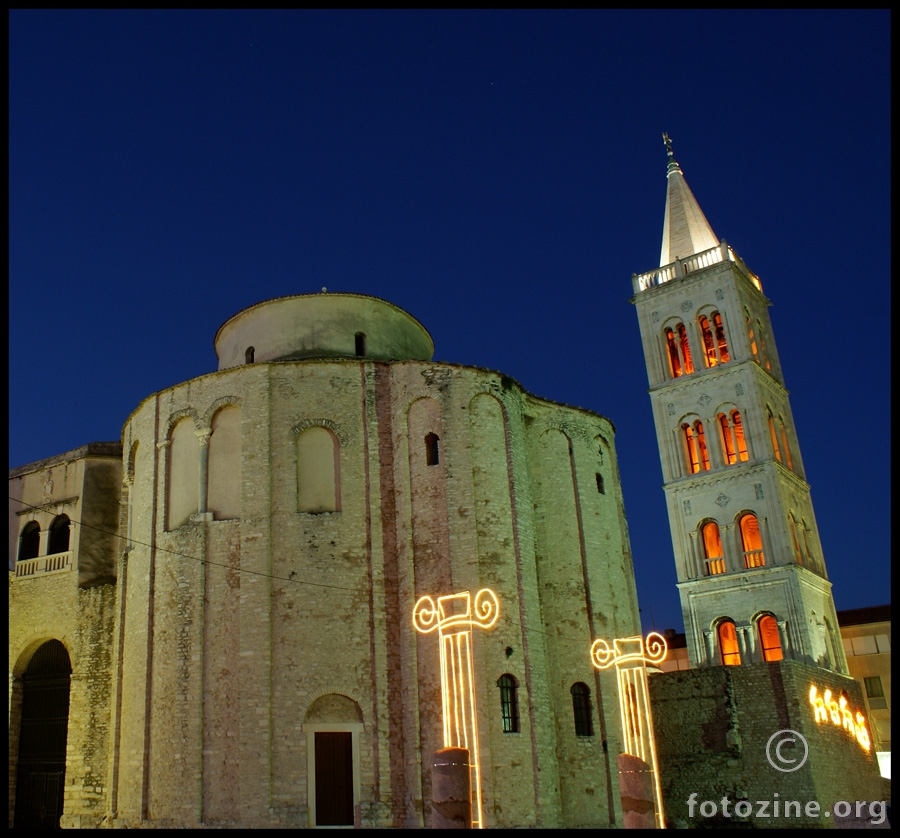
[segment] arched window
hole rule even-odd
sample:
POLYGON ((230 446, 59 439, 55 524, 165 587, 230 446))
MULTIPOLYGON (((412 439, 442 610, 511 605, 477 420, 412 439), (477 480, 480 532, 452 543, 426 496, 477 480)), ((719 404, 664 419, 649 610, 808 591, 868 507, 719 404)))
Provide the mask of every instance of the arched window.
POLYGON ((705 572, 707 576, 720 574, 726 571, 720 532, 717 523, 711 521, 704 524, 701 529, 705 558, 705 572))
POLYGON ((740 517, 739 526, 741 535, 745 568, 753 568, 766 566, 758 519, 753 513, 746 513, 740 517))
POLYGON ((254 363, 255 351, 255 347, 251 346, 246 349, 245 354, 245 363, 250 364, 254 363))
POLYGON ((695 372, 694 371, 686 327, 683 323, 677 323, 674 329, 668 327, 664 332, 666 343, 671 377, 675 378, 695 372))
POLYGON ((726 619, 719 623, 717 629, 721 662, 724 666, 741 665, 741 658, 736 630, 734 622, 726 619))
POLYGON ((775 457, 778 462, 782 462, 782 458, 774 418, 771 411, 767 409, 767 419, 775 457))
POLYGON ((757 623, 759 638, 760 648, 763 660, 767 662, 779 661, 783 659, 783 653, 777 623, 774 617, 770 615, 765 615, 760 618, 757 623))
POLYGON ((722 318, 718 311, 714 311, 710 316, 712 321, 705 315, 701 315, 697 320, 701 331, 706 365, 709 369, 720 363, 727 363, 730 359, 725 336, 722 318))
POLYGON ((498 679, 497 684, 500 690, 500 695, 502 727, 504 733, 516 733, 520 732, 517 692, 518 686, 516 679, 511 674, 504 674, 498 679))
POLYGON ((430 432, 425 437, 426 466, 438 465, 440 461, 439 438, 437 434, 430 432))
POLYGON ((48 546, 48 555, 53 555, 68 552, 70 539, 70 522, 69 517, 63 514, 56 517, 51 524, 50 528, 48 546))
POLYGON ((576 736, 593 736, 592 713, 590 690, 583 682, 574 683, 570 690, 572 697, 575 728, 576 736))
POLYGON ((186 417, 179 420, 170 430, 167 456, 168 476, 166 529, 170 531, 189 523, 191 515, 198 511, 199 444, 194 422, 190 417, 186 417))
POLYGON ((595 474, 596 479, 597 491, 601 494, 605 494, 604 480, 602 475, 599 473, 595 474))
POLYGON ((358 331, 355 335, 355 353, 357 357, 364 357, 366 354, 366 334, 358 331))
POLYGON ((767 370, 771 370, 771 364, 767 354, 763 330, 761 322, 757 319, 756 323, 762 359, 763 364, 767 370))
POLYGON ((792 461, 783 418, 779 417, 779 423, 782 441, 786 464, 789 469, 793 470, 792 461))
POLYGON ((742 461, 747 461, 749 457, 740 414, 738 410, 733 410, 729 416, 723 413, 718 414, 717 418, 719 423, 724 456, 726 464, 732 465, 742 461))
POLYGON ((675 378, 679 377, 683 374, 677 344, 673 330, 669 328, 665 330, 665 335, 667 346, 667 356, 669 361, 670 373, 671 377, 675 378))
POLYGON ((226 405, 216 412, 210 424, 211 434, 209 439, 207 488, 207 511, 214 513, 214 520, 239 519, 241 512, 241 408, 235 405, 226 405))
POLYGON ((690 473, 696 473, 702 470, 710 470, 710 462, 702 422, 697 419, 692 426, 686 422, 681 426, 684 439, 687 458, 688 469, 690 473))
POLYGON ((338 439, 329 429, 319 426, 308 427, 296 437, 298 488, 298 511, 312 513, 340 511, 340 451, 338 439))
POLYGON ((803 558, 801 550, 798 526, 795 518, 793 514, 789 512, 789 523, 795 560, 799 564, 803 564, 803 558))
POLYGON ((756 333, 752 319, 749 310, 745 308, 745 321, 748 333, 750 347, 753 358, 757 363, 760 363, 756 333))
POLYGON ((26 524, 21 533, 18 558, 19 562, 39 557, 40 543, 40 525, 35 521, 31 521, 26 524))

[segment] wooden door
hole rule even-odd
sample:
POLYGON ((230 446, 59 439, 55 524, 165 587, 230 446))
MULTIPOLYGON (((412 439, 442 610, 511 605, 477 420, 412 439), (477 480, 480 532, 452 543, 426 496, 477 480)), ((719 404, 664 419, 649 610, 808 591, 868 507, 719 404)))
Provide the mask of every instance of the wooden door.
POLYGON ((348 732, 315 732, 315 780, 316 826, 339 825, 354 825, 353 798, 352 734, 348 732))

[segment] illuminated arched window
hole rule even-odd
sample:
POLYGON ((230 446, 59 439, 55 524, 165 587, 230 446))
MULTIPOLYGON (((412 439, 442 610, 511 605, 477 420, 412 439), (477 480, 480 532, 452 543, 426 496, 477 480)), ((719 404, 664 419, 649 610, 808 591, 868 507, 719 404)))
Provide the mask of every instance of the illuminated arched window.
POLYGON ((744 462, 749 459, 748 451, 744 434, 741 417, 738 410, 734 410, 731 414, 731 419, 734 431, 736 450, 738 460, 744 462))
POLYGON ((696 473, 700 471, 698 448, 692 427, 687 423, 682 423, 682 430, 687 458, 688 470, 691 473, 696 473))
POLYGON ((688 423, 682 424, 682 432, 684 440, 689 473, 696 473, 702 470, 710 470, 710 462, 701 420, 696 420, 692 426, 688 423))
POLYGON ((739 524, 742 543, 745 568, 753 568, 765 566, 765 560, 758 519, 753 513, 747 513, 741 516, 739 524))
POLYGON ((498 679, 497 684, 500 690, 502 728, 504 733, 518 733, 520 730, 517 694, 518 684, 513 675, 505 674, 498 679))
POLYGON ((778 661, 783 659, 783 653, 777 624, 775 619, 770 615, 765 615, 758 620, 758 628, 760 648, 763 660, 769 662, 778 661))
POLYGON ((670 327, 665 330, 665 335, 667 347, 667 354, 671 377, 675 378, 679 377, 683 374, 676 339, 673 331, 670 327))
POLYGON ((741 659, 737 635, 735 625, 732 620, 723 620, 718 624, 717 631, 721 663, 726 666, 737 665, 741 665, 741 659))
POLYGON ((439 450, 439 436, 433 433, 428 433, 425 438, 426 465, 435 465, 439 464, 440 457, 439 450))
POLYGON ((705 556, 705 567, 706 575, 717 575, 726 571, 720 532, 717 523, 710 521, 702 526, 701 531, 705 556))
POLYGON ((63 514, 56 517, 53 521, 50 526, 48 546, 48 555, 53 555, 68 552, 70 540, 70 522, 69 517, 63 514))
POLYGON ((23 561, 39 557, 40 543, 40 525, 34 521, 30 521, 24 527, 21 534, 19 548, 18 560, 23 561))
POLYGON ((329 429, 319 426, 308 427, 296 437, 298 493, 298 511, 312 513, 340 511, 340 452, 338 439, 329 429))
POLYGON ((592 713, 590 694, 590 689, 583 682, 577 682, 571 687, 570 692, 572 696, 575 730, 576 736, 593 736, 592 713))
POLYGON ((677 323, 674 328, 666 328, 664 332, 671 378, 676 378, 693 373, 694 369, 690 349, 687 330, 683 323, 677 323))
POLYGON ((782 458, 774 418, 770 410, 767 409, 767 418, 774 454, 777 461, 782 462, 782 458))
POLYGON ((702 314, 697 320, 701 331, 706 365, 709 369, 720 363, 727 363, 730 359, 722 318, 719 312, 715 311, 708 317, 702 314))
POLYGON ((723 413, 718 414, 718 418, 724 455, 726 464, 731 465, 748 460, 749 456, 740 415, 737 410, 733 410, 729 416, 723 413))
POLYGON ((679 336, 679 340, 683 362, 683 366, 685 374, 690 374, 694 372, 687 332, 685 325, 683 323, 679 323, 676 328, 679 336))

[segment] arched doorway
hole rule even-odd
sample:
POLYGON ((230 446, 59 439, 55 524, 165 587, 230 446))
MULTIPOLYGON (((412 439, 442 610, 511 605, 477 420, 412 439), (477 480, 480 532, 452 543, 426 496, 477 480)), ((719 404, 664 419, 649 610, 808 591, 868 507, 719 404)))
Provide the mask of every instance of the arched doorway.
POLYGON ((14 828, 59 828, 63 808, 71 665, 66 647, 59 640, 51 640, 38 647, 22 677, 22 698, 17 767, 14 828))

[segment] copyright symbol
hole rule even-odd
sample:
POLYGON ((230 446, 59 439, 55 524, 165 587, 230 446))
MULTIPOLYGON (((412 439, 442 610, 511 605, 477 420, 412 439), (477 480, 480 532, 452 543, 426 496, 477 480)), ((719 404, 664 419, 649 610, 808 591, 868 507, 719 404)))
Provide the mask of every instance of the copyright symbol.
POLYGON ((770 765, 777 770, 784 772, 794 772, 804 765, 808 757, 808 744, 803 735, 798 732, 788 729, 777 732, 770 737, 766 746, 766 756, 770 765), (798 740, 802 743, 803 751, 801 758, 792 757, 791 753, 792 747, 787 749, 787 754, 782 749, 789 745, 793 746, 798 740))

